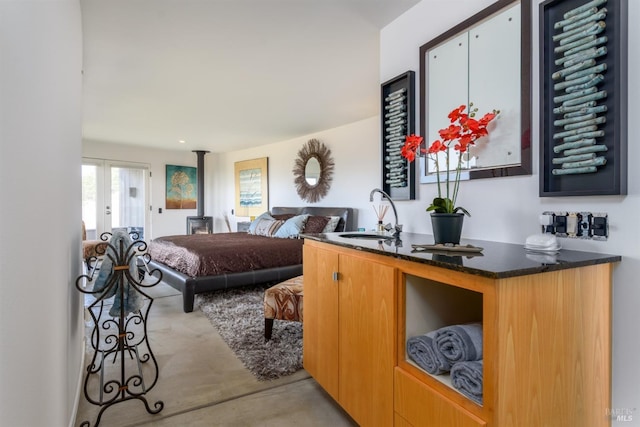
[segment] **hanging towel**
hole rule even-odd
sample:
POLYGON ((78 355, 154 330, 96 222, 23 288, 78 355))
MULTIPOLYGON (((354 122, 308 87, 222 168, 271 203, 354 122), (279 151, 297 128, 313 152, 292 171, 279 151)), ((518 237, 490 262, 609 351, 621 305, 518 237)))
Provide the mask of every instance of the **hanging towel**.
POLYGON ((433 375, 437 375, 448 372, 451 366, 449 362, 445 359, 435 350, 434 343, 434 338, 437 331, 432 331, 423 335, 411 337, 407 340, 407 353, 410 359, 427 372, 433 375))
POLYGON ((451 381, 454 388, 477 403, 482 405, 483 401, 483 360, 477 361, 466 361, 455 363, 451 369, 451 381))
POLYGON ((482 323, 471 323, 448 326, 443 327, 437 330, 434 339, 434 347, 437 352, 452 365, 457 362, 466 361, 474 361, 483 359, 482 346, 482 323))
MULTIPOLYGON (((118 230, 114 232, 106 249, 105 256, 101 264, 98 276, 93 288, 93 292, 100 292, 104 291, 102 298, 107 299, 115 296, 112 307, 109 312, 111 316, 116 317, 120 316, 120 308, 122 303, 124 306, 124 315, 126 316, 133 312, 139 311, 142 307, 144 302, 142 296, 135 287, 130 284, 124 272, 120 273, 114 275, 114 263, 125 262, 127 254, 119 254, 121 246, 119 242, 122 242, 122 250, 126 251, 132 243, 130 236, 126 232, 118 230), (123 299, 121 296, 119 288, 121 282, 123 286, 123 299), (122 275, 122 281, 120 282, 120 274, 122 275)), ((136 257, 134 255, 129 261, 128 271, 133 278, 137 277, 136 257)))

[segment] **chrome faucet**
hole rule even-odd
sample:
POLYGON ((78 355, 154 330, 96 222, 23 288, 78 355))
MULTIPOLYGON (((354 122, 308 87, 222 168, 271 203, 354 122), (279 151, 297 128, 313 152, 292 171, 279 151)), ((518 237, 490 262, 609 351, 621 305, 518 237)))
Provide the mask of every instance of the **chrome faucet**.
MULTIPOLYGON (((373 197, 376 192, 378 192, 382 195, 388 200, 392 207, 395 218, 395 226, 393 227, 394 231, 393 236, 398 238, 402 230, 402 225, 398 223, 398 217, 396 208, 394 202, 388 194, 382 190, 378 188, 374 188, 370 194, 370 202, 373 202, 373 197)), ((392 229, 391 225, 387 224, 385 228, 388 232, 392 229)))

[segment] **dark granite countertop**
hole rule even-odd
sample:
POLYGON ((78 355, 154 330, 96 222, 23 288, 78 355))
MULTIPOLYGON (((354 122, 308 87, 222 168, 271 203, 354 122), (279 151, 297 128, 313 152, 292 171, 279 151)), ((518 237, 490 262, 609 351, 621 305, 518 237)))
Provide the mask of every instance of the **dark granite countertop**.
POLYGON ((412 233, 402 233, 399 240, 393 239, 360 239, 340 237, 343 233, 326 233, 324 234, 303 234, 301 237, 344 247, 440 267, 495 279, 520 276, 545 272, 621 261, 621 256, 616 255, 561 249, 554 253, 531 252, 525 249, 523 245, 487 241, 463 239, 460 245, 470 245, 483 248, 481 253, 469 253, 437 251, 417 251, 412 248, 412 244, 429 245, 434 243, 432 235, 412 233))

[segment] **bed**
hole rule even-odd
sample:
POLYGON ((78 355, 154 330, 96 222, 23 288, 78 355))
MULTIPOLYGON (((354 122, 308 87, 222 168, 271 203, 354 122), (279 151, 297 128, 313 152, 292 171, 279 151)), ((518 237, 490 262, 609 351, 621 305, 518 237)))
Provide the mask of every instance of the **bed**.
MULTIPOLYGON (((149 242, 148 254, 151 258, 147 266, 149 272, 160 271, 164 282, 181 292, 183 297, 183 310, 187 313, 193 311, 195 294, 217 290, 269 282, 283 281, 302 274, 302 249, 304 239, 268 237, 241 232, 233 233, 199 234, 161 237, 149 242)), ((273 207, 270 212, 273 217, 284 220, 299 215, 310 215, 310 217, 332 217, 338 222, 334 231, 353 231, 355 222, 352 208, 316 207, 273 207)))

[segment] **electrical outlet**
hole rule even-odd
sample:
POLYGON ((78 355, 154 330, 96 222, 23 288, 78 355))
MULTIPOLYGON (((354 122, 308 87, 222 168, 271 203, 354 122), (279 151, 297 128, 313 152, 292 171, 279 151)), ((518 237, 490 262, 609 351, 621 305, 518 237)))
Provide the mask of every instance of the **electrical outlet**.
POLYGON ((578 225, 577 236, 583 238, 591 238, 590 231, 590 226, 591 222, 592 214, 588 212, 580 212, 578 215, 579 220, 578 225))

